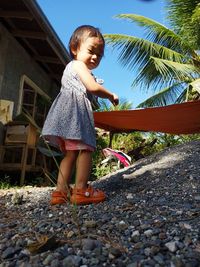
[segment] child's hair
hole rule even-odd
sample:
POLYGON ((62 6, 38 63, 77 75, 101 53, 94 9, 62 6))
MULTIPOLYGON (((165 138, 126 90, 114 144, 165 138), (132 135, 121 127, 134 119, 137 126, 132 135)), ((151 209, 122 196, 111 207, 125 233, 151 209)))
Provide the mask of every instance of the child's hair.
POLYGON ((72 50, 77 51, 77 49, 79 49, 81 43, 85 38, 92 37, 98 37, 102 42, 103 48, 105 45, 105 41, 102 34, 101 33, 99 29, 99 28, 94 27, 90 25, 81 25, 83 26, 79 26, 73 33, 70 39, 69 44, 69 49, 71 57, 74 58, 74 56, 72 50))

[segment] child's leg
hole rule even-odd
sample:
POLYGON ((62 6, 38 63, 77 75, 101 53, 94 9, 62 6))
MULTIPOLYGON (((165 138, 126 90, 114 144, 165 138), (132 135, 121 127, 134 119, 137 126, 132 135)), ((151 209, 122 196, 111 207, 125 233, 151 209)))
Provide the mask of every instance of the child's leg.
POLYGON ((57 180, 57 186, 56 190, 61 192, 64 191, 66 192, 68 188, 68 184, 69 185, 72 173, 73 170, 78 156, 79 151, 72 151, 68 150, 65 156, 61 162, 60 164, 58 177, 57 180))
POLYGON ((80 151, 79 156, 77 163, 76 170, 76 183, 74 188, 70 199, 71 203, 79 205, 85 204, 98 203, 104 201, 106 197, 103 191, 95 189, 92 187, 87 185, 91 171, 92 161, 92 152, 84 150, 80 151))
POLYGON ((92 152, 90 151, 85 150, 81 150, 79 154, 78 161, 77 159, 76 174, 76 188, 80 189, 84 189, 87 188, 87 183, 91 172, 92 160, 92 152))

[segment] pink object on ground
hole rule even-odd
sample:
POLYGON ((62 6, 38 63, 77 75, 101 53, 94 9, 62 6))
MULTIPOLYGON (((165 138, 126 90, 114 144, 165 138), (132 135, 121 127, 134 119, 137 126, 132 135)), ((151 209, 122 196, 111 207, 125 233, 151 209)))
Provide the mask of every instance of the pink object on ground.
POLYGON ((113 156, 117 158, 125 167, 129 166, 131 162, 131 158, 129 156, 122 152, 117 150, 114 150, 110 148, 105 148, 104 150, 103 148, 103 153, 105 157, 112 155, 113 156))

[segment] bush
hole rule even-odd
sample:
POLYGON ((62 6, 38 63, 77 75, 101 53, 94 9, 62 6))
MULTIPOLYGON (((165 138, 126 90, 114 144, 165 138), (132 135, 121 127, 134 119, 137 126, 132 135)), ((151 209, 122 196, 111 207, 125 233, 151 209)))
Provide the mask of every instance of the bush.
MULTIPOLYGON (((119 150, 123 151, 124 153, 129 154, 132 150, 132 155, 130 155, 132 159, 132 163, 141 158, 143 158, 153 154, 159 152, 168 147, 176 145, 181 144, 194 140, 200 140, 200 134, 186 135, 177 135, 158 133, 135 132, 130 134, 125 133, 115 134, 112 141, 112 149, 119 150)), ((117 162, 112 162, 106 165, 102 165, 101 163, 105 158, 102 152, 104 148, 108 147, 109 143, 109 134, 107 133, 102 134, 102 130, 97 137, 97 148, 93 156, 93 164, 92 169, 91 180, 95 180, 112 172, 117 170, 117 162)))

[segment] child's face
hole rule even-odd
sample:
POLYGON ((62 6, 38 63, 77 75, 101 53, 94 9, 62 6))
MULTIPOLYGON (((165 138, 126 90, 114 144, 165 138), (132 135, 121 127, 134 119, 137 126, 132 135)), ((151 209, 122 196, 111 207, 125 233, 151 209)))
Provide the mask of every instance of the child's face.
POLYGON ((80 45, 79 49, 73 53, 76 60, 79 60, 84 62, 88 68, 89 69, 91 70, 97 67, 99 64, 103 55, 104 51, 104 45, 102 41, 102 40, 97 37, 89 37, 85 39, 84 39, 80 45))

